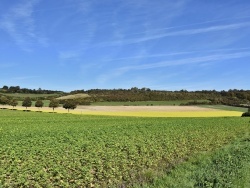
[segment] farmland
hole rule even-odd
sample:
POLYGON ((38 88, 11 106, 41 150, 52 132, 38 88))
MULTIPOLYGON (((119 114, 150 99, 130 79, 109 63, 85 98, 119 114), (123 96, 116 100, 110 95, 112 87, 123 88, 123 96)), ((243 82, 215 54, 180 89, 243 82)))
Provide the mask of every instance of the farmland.
POLYGON ((216 109, 231 111, 235 111, 246 112, 247 110, 247 108, 239 107, 230 106, 222 105, 202 105, 202 107, 216 109))
POLYGON ((208 118, 165 118, 143 117, 96 116, 86 115, 58 114, 28 112, 5 110, 0 110, 1 121, 0 124, 0 141, 1 145, 0 152, 0 187, 29 187, 33 186, 38 187, 57 187, 130 187, 147 182, 151 182, 155 177, 159 177, 166 172, 184 161, 191 159, 195 156, 202 153, 209 153, 242 137, 249 136, 250 129, 249 122, 249 118, 232 117, 208 118))
POLYGON ((219 149, 212 153, 199 155, 190 160, 179 165, 172 171, 157 179, 156 179, 151 183, 142 187, 147 188, 164 188, 169 187, 173 188, 188 187, 230 187, 235 188, 233 187, 250 188, 250 147, 249 149, 250 140, 246 138, 242 138, 219 149))
MULTIPOLYGON (((71 114, 88 115, 116 116, 123 116, 146 117, 226 117, 233 116, 237 117, 241 116, 242 112, 229 110, 231 111, 216 109, 199 107, 195 106, 79 106, 75 109, 70 111, 71 114)), ((55 109, 55 113, 69 113, 64 108, 60 107, 55 109)), ((39 111, 46 112, 53 112, 52 108, 44 107, 39 109, 39 111)), ((28 108, 31 111, 38 111, 38 108, 33 106, 28 108)), ((5 105, 0 105, 0 108, 7 108, 12 109, 13 107, 5 105)), ((14 109, 21 110, 26 110, 26 108, 18 106, 14 108, 14 109)), ((46 107, 48 104, 45 103, 46 107)))
MULTIPOLYGON (((169 101, 142 101, 124 102, 95 102, 91 103, 91 105, 96 106, 164 106, 175 105, 179 105, 183 103, 186 103, 194 101, 192 100, 173 100, 169 101)), ((197 100, 197 102, 210 102, 207 100, 197 100)))

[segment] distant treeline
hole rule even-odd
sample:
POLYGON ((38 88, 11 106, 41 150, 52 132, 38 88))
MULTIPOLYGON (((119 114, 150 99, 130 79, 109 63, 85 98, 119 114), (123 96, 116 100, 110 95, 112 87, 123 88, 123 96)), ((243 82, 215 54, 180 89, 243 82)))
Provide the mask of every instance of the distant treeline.
POLYGON ((86 102, 118 102, 118 101, 122 102, 126 102, 131 101, 129 102, 140 101, 163 101, 184 100, 194 100, 194 102, 189 103, 185 105, 204 104, 223 104, 237 106, 241 106, 244 104, 249 105, 250 99, 250 90, 239 90, 233 89, 235 90, 221 91, 212 90, 192 91, 182 90, 176 91, 152 90, 148 88, 140 88, 134 87, 130 89, 94 89, 83 91, 85 90, 76 90, 71 92, 71 94, 81 93, 85 93, 90 95, 90 97, 83 100, 86 102), (200 103, 195 100, 208 100, 211 102, 204 102, 200 103))
MULTIPOLYGON (((192 100, 194 101, 182 105, 209 104, 224 104, 228 105, 237 106, 250 105, 250 90, 243 90, 231 89, 227 91, 206 90, 196 91, 190 91, 184 90, 174 91, 156 90, 152 90, 149 88, 141 88, 133 87, 130 89, 101 89, 79 90, 75 90, 67 93, 60 91, 46 90, 38 88, 37 90, 33 89, 21 88, 18 86, 3 86, 0 90, 0 92, 5 93, 20 93, 43 94, 57 94, 59 93, 63 95, 72 94, 84 93, 90 96, 86 98, 73 99, 79 104, 89 104, 93 102, 119 102, 150 101, 163 101, 186 100, 192 100), (211 102, 197 102, 197 100, 207 100, 211 102)), ((54 97, 51 95, 50 99, 54 97)), ((59 102, 65 102, 64 100, 59 102)), ((41 97, 38 99, 42 99, 41 97)))
POLYGON ((3 93, 20 93, 35 94, 48 94, 63 93, 62 91, 46 90, 40 88, 36 90, 36 89, 20 88, 20 86, 5 86, 7 85, 3 86, 0 90, 3 93))

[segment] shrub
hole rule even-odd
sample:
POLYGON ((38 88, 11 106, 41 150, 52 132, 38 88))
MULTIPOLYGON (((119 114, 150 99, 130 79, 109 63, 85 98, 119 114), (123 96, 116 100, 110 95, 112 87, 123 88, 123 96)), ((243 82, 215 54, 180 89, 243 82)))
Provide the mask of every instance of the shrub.
POLYGON ((246 112, 244 113, 243 113, 241 117, 250 117, 250 112, 246 112))

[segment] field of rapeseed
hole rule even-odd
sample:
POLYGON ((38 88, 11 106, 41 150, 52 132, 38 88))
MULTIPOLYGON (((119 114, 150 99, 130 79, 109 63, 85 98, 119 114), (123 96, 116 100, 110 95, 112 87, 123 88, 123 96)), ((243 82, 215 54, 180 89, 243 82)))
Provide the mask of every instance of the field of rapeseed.
POLYGON ((122 116, 141 117, 231 117, 240 117, 242 114, 242 112, 232 111, 225 111, 219 110, 217 111, 188 111, 184 112, 174 111, 166 112, 168 111, 138 111, 132 112, 134 111, 118 112, 96 111, 88 111, 82 112, 76 111, 71 113, 77 114, 96 115, 116 116, 122 116))

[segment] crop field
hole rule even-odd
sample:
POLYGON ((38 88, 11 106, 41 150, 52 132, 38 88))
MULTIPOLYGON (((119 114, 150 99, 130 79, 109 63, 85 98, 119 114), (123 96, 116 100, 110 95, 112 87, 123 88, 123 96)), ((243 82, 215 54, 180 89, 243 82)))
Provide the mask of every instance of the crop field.
POLYGON ((149 182, 153 179, 170 170, 177 165, 201 153, 211 152, 229 143, 250 133, 249 118, 231 117, 209 118, 166 118, 99 116, 64 114, 59 114, 28 112, 5 110, 0 110, 0 145, 0 187, 131 187, 145 182, 149 182))
POLYGON ((209 108, 222 110, 233 111, 247 112, 248 108, 238 107, 231 106, 221 105, 203 105, 200 107, 209 108))
MULTIPOLYGON (((231 117, 229 116, 236 117, 240 117, 242 114, 242 112, 236 111, 231 111, 216 109, 207 108, 203 108, 195 106, 79 106, 75 109, 69 111, 70 114, 86 115, 109 116, 118 116, 149 117, 231 117)), ((53 112, 52 108, 46 107, 48 104, 45 103, 45 107, 37 109, 37 107, 30 107, 26 109, 33 111, 49 112, 53 112)), ((54 110, 54 112, 59 113, 68 113, 64 108, 60 107, 54 110)), ((22 110, 25 110, 25 107, 18 106, 13 109, 22 110)), ((7 108, 12 109, 14 107, 1 105, 0 104, 0 108, 7 108)))

